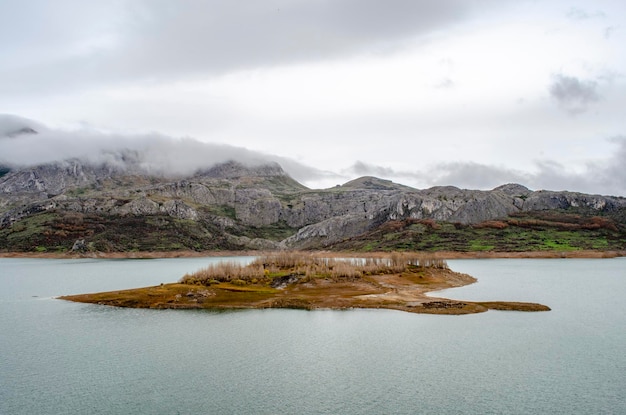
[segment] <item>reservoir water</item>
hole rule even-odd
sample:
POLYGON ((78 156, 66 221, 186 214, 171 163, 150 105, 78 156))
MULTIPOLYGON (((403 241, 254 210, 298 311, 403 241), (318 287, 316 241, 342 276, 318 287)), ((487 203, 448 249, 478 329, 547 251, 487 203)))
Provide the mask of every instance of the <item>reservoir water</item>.
POLYGON ((478 277, 478 284, 432 294, 467 300, 503 300, 540 302, 553 308, 551 312, 535 313, 494 311, 468 316, 432 316, 385 310, 253 310, 221 312, 123 309, 66 302, 53 298, 62 295, 137 287, 169 282, 221 258, 200 258, 137 260, 65 260, 0 258, 0 414, 509 414, 626 414, 626 259, 507 259, 447 261, 452 269, 478 277))

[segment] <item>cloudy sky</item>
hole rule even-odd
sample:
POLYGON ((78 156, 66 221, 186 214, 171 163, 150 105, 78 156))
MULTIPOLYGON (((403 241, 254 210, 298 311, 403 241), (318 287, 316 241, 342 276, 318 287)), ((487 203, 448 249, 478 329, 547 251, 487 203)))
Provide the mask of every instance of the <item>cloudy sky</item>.
POLYGON ((6 125, 22 117, 35 121, 48 134, 22 148, 16 140, 0 142, 0 161, 41 162, 34 149, 50 147, 47 157, 118 146, 149 146, 159 162, 191 164, 236 157, 247 159, 260 156, 279 161, 295 177, 311 187, 328 187, 364 175, 373 175, 420 188, 442 185, 484 189, 515 181, 534 189, 570 190, 626 196, 626 4, 621 0, 436 0, 222 0, 91 0, 3 0, 0 4, 0 112, 6 125))

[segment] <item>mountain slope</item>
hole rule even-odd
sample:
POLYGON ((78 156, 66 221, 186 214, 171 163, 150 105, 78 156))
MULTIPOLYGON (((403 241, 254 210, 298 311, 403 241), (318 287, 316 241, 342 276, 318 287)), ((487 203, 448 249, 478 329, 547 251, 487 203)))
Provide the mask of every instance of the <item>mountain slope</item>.
POLYGON ((372 177, 364 177, 330 189, 311 190, 289 177, 278 164, 245 165, 231 162, 211 166, 188 177, 168 178, 145 171, 130 152, 111 154, 107 163, 93 164, 75 159, 62 162, 12 170, 0 177, 0 251, 67 250, 73 249, 106 251, 208 249, 413 249, 484 250, 557 249, 625 249, 626 198, 568 192, 532 191, 518 184, 504 185, 489 191, 459 189, 451 186, 420 190, 372 177), (541 240, 576 238, 598 239, 598 243, 578 244, 548 242, 532 244, 527 241, 528 231, 538 236, 541 230, 528 224, 533 220, 547 228, 551 226, 543 215, 550 211, 555 228, 562 229, 562 223, 581 222, 566 229, 570 234, 551 234, 541 240))

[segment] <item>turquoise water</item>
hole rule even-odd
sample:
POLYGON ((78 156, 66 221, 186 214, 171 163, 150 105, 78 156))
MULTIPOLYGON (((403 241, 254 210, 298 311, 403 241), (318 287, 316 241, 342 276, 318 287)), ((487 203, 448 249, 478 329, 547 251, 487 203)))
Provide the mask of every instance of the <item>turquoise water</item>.
POLYGON ((437 294, 471 300, 511 300, 541 302, 553 308, 548 313, 490 312, 466 316, 430 316, 383 310, 313 311, 291 310, 257 310, 224 312, 132 310, 66 302, 52 298, 59 295, 127 288, 170 282, 217 259, 210 258, 146 260, 78 260, 0 259, 0 414, 388 414, 462 414, 575 414, 626 413, 626 258, 595 260, 567 259, 533 260, 449 260, 452 269, 478 277, 479 283, 437 294))

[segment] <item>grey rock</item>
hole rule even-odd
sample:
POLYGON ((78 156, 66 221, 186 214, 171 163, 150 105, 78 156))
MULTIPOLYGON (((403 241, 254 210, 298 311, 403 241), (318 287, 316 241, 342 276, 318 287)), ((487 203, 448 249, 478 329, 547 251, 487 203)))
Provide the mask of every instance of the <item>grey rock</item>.
POLYGON ((154 215, 160 212, 159 204, 145 197, 142 197, 131 201, 118 208, 114 208, 113 212, 119 215, 133 215, 137 216, 148 215, 154 215))
POLYGON ((294 284, 301 280, 301 277, 297 275, 286 275, 286 276, 274 278, 269 285, 273 288, 278 289, 283 289, 287 287, 289 285, 294 284))
POLYGON ((266 226, 278 222, 282 207, 280 201, 274 197, 270 191, 266 189, 246 189, 236 191, 235 196, 235 212, 237 219, 248 225, 259 227, 266 226))
POLYGON ((232 179, 244 177, 259 177, 282 176, 286 176, 286 174, 282 168, 278 163, 269 163, 259 164, 251 166, 247 166, 241 163, 233 161, 230 161, 225 163, 219 164, 198 173, 198 176, 211 178, 228 179, 232 179))
POLYGON ((160 206, 159 211, 166 213, 170 216, 181 219, 193 220, 197 220, 199 216, 196 210, 195 210, 180 200, 169 200, 164 203, 160 206))
POLYGON ((333 217, 317 223, 303 227, 294 235, 282 241, 281 246, 288 248, 293 248, 304 249, 316 246, 328 246, 334 243, 349 237, 358 235, 368 230, 373 225, 373 221, 362 215, 358 214, 351 214, 337 217, 333 217))
POLYGON ((50 210, 77 212, 85 214, 126 216, 131 215, 145 216, 166 214, 176 218, 202 222, 220 230, 233 245, 255 249, 302 248, 325 246, 363 233, 387 221, 409 219, 430 219, 468 224, 506 217, 515 212, 557 209, 584 208, 597 213, 626 208, 626 198, 568 192, 532 191, 520 184, 506 184, 489 191, 460 189, 452 186, 442 186, 420 190, 372 177, 363 177, 333 188, 324 190, 311 190, 294 181, 276 164, 248 166, 233 162, 211 167, 190 177, 171 179, 144 173, 132 153, 112 155, 111 162, 95 165, 75 160, 13 170, 0 177, 0 227, 10 226, 26 217, 50 210), (228 235, 233 229, 262 228, 278 224, 285 225, 298 230, 279 243, 262 239, 228 235))
POLYGON ((76 252, 85 252, 88 250, 88 246, 84 239, 80 239, 75 241, 72 247, 71 251, 76 252))

